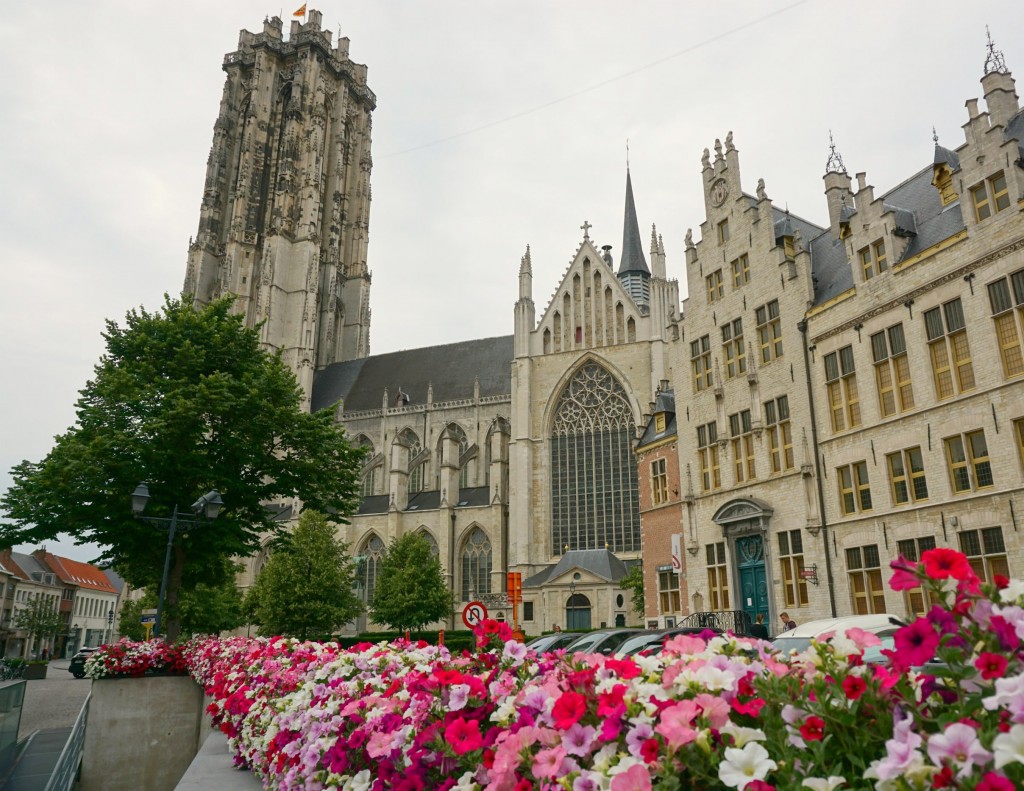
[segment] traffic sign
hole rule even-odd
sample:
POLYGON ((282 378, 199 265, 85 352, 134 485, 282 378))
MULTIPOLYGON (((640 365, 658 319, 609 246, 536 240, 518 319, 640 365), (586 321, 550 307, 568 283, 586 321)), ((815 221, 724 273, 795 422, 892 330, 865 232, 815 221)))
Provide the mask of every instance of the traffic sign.
POLYGON ((156 615, 142 615, 140 618, 140 624, 155 624, 156 619, 156 615))
POLYGON ((483 603, 476 601, 467 604, 462 612, 462 619, 467 628, 472 629, 478 625, 487 618, 488 614, 487 610, 483 603))

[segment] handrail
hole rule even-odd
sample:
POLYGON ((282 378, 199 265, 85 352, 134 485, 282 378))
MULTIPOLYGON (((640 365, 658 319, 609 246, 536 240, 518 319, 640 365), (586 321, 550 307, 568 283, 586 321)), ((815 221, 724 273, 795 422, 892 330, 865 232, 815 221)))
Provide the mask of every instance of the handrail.
POLYGON ((724 633, 730 631, 738 635, 750 635, 751 617, 744 611, 730 610, 732 611, 705 611, 693 613, 677 621, 677 627, 695 627, 716 629, 724 633))
POLYGON ((44 791, 71 791, 76 782, 78 771, 84 752, 85 731, 91 695, 90 691, 72 727, 72 731, 59 757, 44 791))

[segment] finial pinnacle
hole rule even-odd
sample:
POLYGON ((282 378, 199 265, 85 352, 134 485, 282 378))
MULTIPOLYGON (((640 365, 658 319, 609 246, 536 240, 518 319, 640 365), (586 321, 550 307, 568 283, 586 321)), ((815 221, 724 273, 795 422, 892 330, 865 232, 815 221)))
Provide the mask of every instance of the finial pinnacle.
POLYGON ((829 156, 826 165, 826 173, 836 172, 837 173, 846 173, 846 169, 841 156, 836 148, 831 128, 829 131, 829 156))
POLYGON ((1000 73, 1004 74, 1008 73, 1005 63, 1004 54, 996 48, 987 25, 986 24, 987 52, 984 68, 984 74, 995 73, 1000 73))
POLYGON ((630 164, 629 159, 629 140, 627 136, 626 141, 626 162, 627 172, 629 169, 630 164))
POLYGON ((936 127, 933 125, 932 129, 933 133, 933 141, 937 146, 939 139, 939 138, 937 134, 936 127))

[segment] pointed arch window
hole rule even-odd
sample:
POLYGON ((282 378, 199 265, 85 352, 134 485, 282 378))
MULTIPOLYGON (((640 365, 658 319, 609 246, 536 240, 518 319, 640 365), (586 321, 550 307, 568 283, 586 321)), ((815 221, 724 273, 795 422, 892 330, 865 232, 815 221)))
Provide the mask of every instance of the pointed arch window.
POLYGON ((370 535, 359 554, 359 564, 357 568, 356 583, 363 602, 368 605, 372 604, 377 580, 379 579, 382 559, 385 548, 383 541, 377 535, 370 535))
POLYGON ((424 527, 418 531, 418 535, 422 537, 427 542, 430 547, 432 555, 435 557, 439 557, 439 548, 436 540, 432 534, 424 527))
POLYGON ((556 405, 551 440, 551 471, 552 544, 557 555, 567 546, 571 549, 609 549, 614 552, 631 552, 640 550, 638 483, 632 441, 635 431, 634 416, 624 389, 608 370, 595 362, 589 362, 580 368, 565 387, 556 405))
POLYGON ((478 527, 472 530, 467 539, 461 554, 462 577, 461 592, 463 601, 471 601, 474 596, 491 593, 492 549, 490 541, 485 532, 478 527))

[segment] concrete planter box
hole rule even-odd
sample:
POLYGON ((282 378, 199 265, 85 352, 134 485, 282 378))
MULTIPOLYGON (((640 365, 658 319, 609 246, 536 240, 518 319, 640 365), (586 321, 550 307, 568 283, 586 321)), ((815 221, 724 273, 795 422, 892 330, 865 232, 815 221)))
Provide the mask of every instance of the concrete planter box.
POLYGON ((45 679, 47 675, 48 665, 47 663, 27 663, 24 668, 24 672, 22 677, 26 680, 36 680, 45 679))
POLYGON ((196 755, 200 742, 203 710, 203 691, 191 678, 186 676, 151 676, 139 678, 94 679, 86 729, 81 779, 76 791, 172 791, 196 755))

